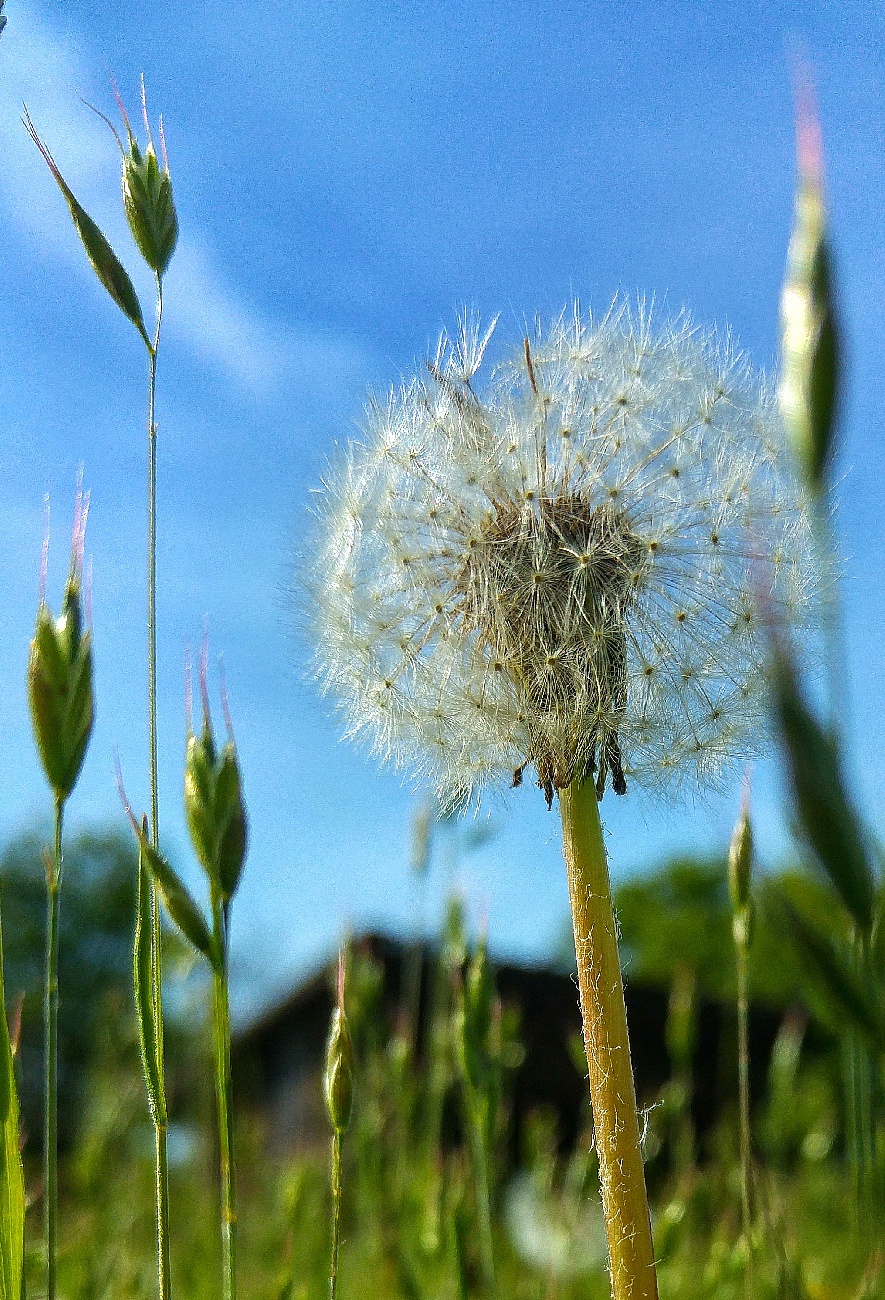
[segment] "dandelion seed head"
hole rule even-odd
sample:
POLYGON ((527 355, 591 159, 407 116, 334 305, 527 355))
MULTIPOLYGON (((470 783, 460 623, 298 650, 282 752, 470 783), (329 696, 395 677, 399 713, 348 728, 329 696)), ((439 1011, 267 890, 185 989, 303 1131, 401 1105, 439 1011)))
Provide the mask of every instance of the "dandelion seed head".
POLYGON ((349 736, 366 738, 377 754, 432 782, 444 802, 515 782, 530 765, 546 795, 594 772, 598 788, 708 786, 756 752, 764 739, 763 636, 755 597, 794 630, 810 620, 816 583, 808 515, 786 451, 773 394, 729 340, 696 329, 684 318, 657 328, 647 311, 619 304, 598 322, 575 307, 513 351, 480 393, 475 382, 493 331, 465 313, 452 339, 443 334, 426 372, 368 406, 363 437, 340 456, 320 494, 313 618, 318 676, 343 711, 349 736))

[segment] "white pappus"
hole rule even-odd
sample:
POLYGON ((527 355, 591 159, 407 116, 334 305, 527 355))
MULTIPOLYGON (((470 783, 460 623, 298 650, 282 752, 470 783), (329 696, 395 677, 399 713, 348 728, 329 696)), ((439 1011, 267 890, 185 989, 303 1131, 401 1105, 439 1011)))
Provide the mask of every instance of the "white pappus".
POLYGON ((490 784, 517 783, 530 765, 550 803, 555 791, 594 772, 600 798, 608 781, 621 794, 633 782, 661 791, 687 781, 714 784, 728 766, 757 752, 765 731, 763 602, 768 614, 793 629, 809 620, 816 582, 810 521, 790 461, 773 392, 728 341, 693 327, 685 317, 658 325, 644 308, 619 303, 598 322, 575 307, 524 341, 480 393, 474 383, 495 324, 483 332, 477 315, 466 312, 453 339, 444 334, 427 371, 368 407, 363 438, 344 451, 321 490, 314 568, 313 618, 318 676, 343 711, 349 734, 366 736, 376 752, 433 783, 446 803, 463 801, 490 784))

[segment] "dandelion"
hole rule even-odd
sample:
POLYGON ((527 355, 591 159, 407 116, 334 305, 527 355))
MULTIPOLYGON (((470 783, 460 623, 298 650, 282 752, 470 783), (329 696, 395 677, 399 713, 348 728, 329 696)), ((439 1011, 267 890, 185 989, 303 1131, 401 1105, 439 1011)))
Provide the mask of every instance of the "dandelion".
POLYGON ((657 330, 648 311, 618 303, 597 323, 576 305, 499 366, 484 394, 474 384, 493 331, 466 313, 453 339, 443 335, 426 372, 369 407, 364 440, 349 447, 322 492, 314 603, 319 678, 341 707, 350 735, 366 737, 377 754, 432 782, 446 804, 464 804, 487 788, 520 784, 528 767, 551 805, 559 794, 574 923, 580 988, 614 1295, 635 1300, 657 1294, 608 873, 597 806, 608 785, 622 796, 633 784, 660 792, 692 784, 707 787, 757 751, 763 738, 765 629, 757 608, 794 628, 808 618, 814 585, 808 516, 785 449, 774 395, 730 342, 698 330, 684 317, 657 330))
POLYGON ((427 374, 369 407, 365 442, 351 446, 321 495, 322 541, 316 567, 319 676, 343 709, 351 733, 366 736, 377 753, 431 781, 449 801, 507 780, 518 784, 528 764, 548 796, 593 771, 600 798, 608 780, 618 794, 632 782, 657 790, 693 779, 705 787, 757 751, 764 720, 764 638, 755 595, 762 586, 771 612, 793 625, 807 614, 810 590, 808 522, 785 458, 775 400, 735 349, 681 320, 655 335, 648 314, 619 307, 597 324, 575 308, 500 368, 487 398, 481 401, 472 384, 490 337, 468 316, 453 341, 443 337, 427 374))

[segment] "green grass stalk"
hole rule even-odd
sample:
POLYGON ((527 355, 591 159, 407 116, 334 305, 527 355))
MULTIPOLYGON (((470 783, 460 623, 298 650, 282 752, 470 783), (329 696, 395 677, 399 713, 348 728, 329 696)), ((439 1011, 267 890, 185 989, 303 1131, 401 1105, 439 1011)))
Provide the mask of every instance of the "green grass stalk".
POLYGON ((46 964, 44 1002, 45 1063, 44 1176, 44 1221, 45 1233, 47 1300, 56 1300, 58 1207, 57 1164, 58 1018, 59 995, 58 966, 60 904, 60 891, 62 871, 62 836, 64 800, 56 794, 54 804, 54 851, 52 857, 46 856, 47 914, 46 964))
POLYGON ((560 790, 560 805, 576 952, 579 987, 601 1189, 608 1245, 613 1300, 657 1300, 658 1292, 627 1027, 626 1014, 607 861, 593 780, 589 779, 560 790))
MULTIPOLYGON (((148 696, 151 810, 150 832, 153 848, 159 848, 159 796, 157 734, 156 574, 156 500, 157 426, 155 416, 156 370, 163 309, 162 277, 157 273, 156 329, 149 356, 148 451, 148 696)), ((165 1119, 155 1115, 156 1217, 159 1300, 171 1300, 169 1179, 168 1174, 167 1134, 165 1119)), ((162 999, 162 945, 159 902, 152 877, 150 881, 151 963, 151 995, 155 1010, 157 1066, 161 1092, 165 1095, 162 999)))
POLYGON ((735 938, 737 977, 738 1060, 739 1078, 740 1144, 742 1229, 745 1240, 749 1248, 752 1219, 751 1189, 752 1183, 752 1167, 750 1113, 749 1058, 748 946, 746 934, 735 929, 735 938))
POLYGON ((235 1193, 230 1033, 226 916, 220 893, 213 888, 212 905, 216 944, 216 959, 214 965, 214 1026, 215 1072, 221 1188, 221 1219, 223 1300, 236 1300, 236 1237, 237 1219, 235 1193))
POLYGON ((847 1077, 847 1142, 854 1183, 857 1233, 863 1238, 872 1232, 882 1208, 876 1204, 877 1179, 876 1170, 877 1156, 873 1098, 873 1072, 868 1050, 857 1032, 849 1029, 844 1048, 847 1077))
MULTIPOLYGON (((857 1230, 862 1234, 876 1212, 874 1197, 876 1155, 876 1138, 873 1118, 872 1073, 868 1052, 858 1034, 850 1030, 846 1034, 845 1053, 847 1146, 855 1184, 857 1230)), ((837 748, 841 748, 845 719, 848 715, 847 662, 841 586, 837 576, 832 584, 824 619, 830 736, 837 748)), ((826 483, 820 496, 815 499, 813 519, 821 566, 838 574, 839 548, 834 522, 835 510, 831 484, 826 483)), ((855 960, 860 974, 864 975, 865 952, 862 937, 856 934, 854 941, 855 960)))
POLYGON ((331 1147, 331 1185, 333 1206, 331 1251, 330 1256, 329 1287, 330 1300, 336 1300, 337 1292, 338 1269, 340 1246, 340 1220, 342 1184, 341 1137, 337 1131, 333 1131, 331 1147))
POLYGON ((488 1126, 485 1120, 483 1099, 475 1094, 468 1096, 466 1111, 473 1166, 479 1233, 480 1258, 485 1292, 489 1300, 494 1300, 497 1290, 494 1255, 488 1149, 488 1126))
POLYGON ((427 1070, 427 1095, 421 1137, 423 1167, 429 1171, 425 1186, 423 1235, 425 1246, 431 1252, 438 1249, 441 1236, 442 1188, 438 1155, 441 1143, 445 1097, 453 1076, 454 1055, 450 1022, 452 973, 448 957, 447 936, 433 965, 426 1036, 428 1065, 427 1070))

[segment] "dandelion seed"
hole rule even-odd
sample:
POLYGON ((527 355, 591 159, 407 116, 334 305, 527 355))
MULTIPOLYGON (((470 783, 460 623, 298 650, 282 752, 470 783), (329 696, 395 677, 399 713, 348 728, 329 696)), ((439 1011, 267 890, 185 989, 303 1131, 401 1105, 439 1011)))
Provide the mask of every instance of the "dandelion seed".
POLYGON ((753 613, 759 589, 773 614, 794 626, 808 619, 815 584, 807 512, 786 455, 774 395, 734 346, 679 319, 654 331, 649 313, 621 304, 597 322, 576 307, 519 347, 479 397, 473 383, 492 333, 465 314, 453 339, 443 336, 427 372, 368 408, 364 440, 350 446, 323 491, 315 605, 318 675, 347 717, 350 734, 367 737, 376 752, 435 784, 442 798, 508 784, 529 765, 547 796, 594 772, 599 796, 606 789, 717 781, 724 768, 756 753, 764 732, 763 631, 753 613))

